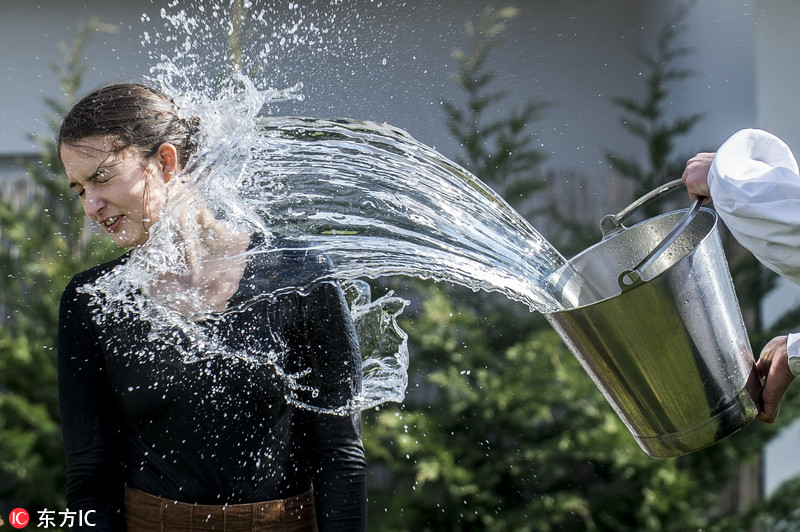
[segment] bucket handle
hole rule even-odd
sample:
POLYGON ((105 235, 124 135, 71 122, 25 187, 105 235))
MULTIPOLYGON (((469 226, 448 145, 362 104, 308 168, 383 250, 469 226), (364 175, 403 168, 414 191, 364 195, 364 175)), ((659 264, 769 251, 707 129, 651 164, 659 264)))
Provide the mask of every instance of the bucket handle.
POLYGON ((603 239, 625 228, 622 223, 640 209, 669 193, 685 186, 681 179, 676 179, 661 186, 638 199, 617 214, 610 214, 603 217, 600 222, 600 228, 603 239))
MULTIPOLYGON (((651 266, 688 226, 699 211, 704 198, 699 196, 678 222, 652 251, 633 268, 622 272, 618 278, 618 282, 623 292, 643 283, 642 272, 651 266)), ((638 210, 667 194, 685 185, 681 179, 677 179, 661 186, 635 201, 616 215, 607 215, 600 221, 600 228, 604 239, 615 233, 624 229, 623 222, 638 210)))

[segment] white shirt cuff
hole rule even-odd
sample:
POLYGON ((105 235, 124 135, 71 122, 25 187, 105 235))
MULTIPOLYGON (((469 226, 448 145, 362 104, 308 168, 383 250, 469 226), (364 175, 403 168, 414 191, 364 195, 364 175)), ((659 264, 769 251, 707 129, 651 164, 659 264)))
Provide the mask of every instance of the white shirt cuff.
POLYGON ((800 333, 790 333, 787 338, 787 351, 789 367, 792 373, 796 376, 800 376, 800 333))

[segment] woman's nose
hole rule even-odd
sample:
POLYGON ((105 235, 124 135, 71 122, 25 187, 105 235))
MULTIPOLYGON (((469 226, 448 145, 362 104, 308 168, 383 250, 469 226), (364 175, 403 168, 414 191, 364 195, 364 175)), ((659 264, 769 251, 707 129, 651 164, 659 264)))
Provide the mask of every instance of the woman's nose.
POLYGON ((90 192, 89 190, 85 190, 82 204, 86 215, 92 219, 96 220, 100 212, 107 204, 104 199, 98 195, 90 192))

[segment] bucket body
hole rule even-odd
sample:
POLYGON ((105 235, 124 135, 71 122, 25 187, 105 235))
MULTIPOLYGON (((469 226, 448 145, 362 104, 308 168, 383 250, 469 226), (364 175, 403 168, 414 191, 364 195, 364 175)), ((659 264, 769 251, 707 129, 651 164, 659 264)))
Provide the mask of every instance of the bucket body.
POLYGON ((759 385, 752 352, 717 229, 717 215, 703 207, 674 241, 642 273, 640 281, 632 286, 623 286, 620 274, 633 268, 662 241, 683 214, 677 210, 617 231, 570 260, 567 267, 553 275, 553 284, 559 288, 565 310, 545 315, 606 397, 644 451, 657 459, 687 454, 714 443, 747 425, 757 415, 757 407, 747 390, 759 385))

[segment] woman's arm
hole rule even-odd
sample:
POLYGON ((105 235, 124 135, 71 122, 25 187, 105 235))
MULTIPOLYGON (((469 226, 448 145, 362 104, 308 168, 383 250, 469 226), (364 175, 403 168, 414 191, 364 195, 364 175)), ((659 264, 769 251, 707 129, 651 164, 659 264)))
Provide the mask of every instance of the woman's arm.
MULTIPOLYGON (((361 441, 360 412, 352 409, 342 415, 310 412, 313 447, 311 462, 318 525, 320 530, 366 530, 366 487, 364 450, 361 441)), ((356 334, 344 297, 338 285, 328 282, 319 283, 305 298, 304 315, 305 342, 315 370, 313 380, 320 392, 313 405, 324 408, 352 407, 352 401, 359 392, 361 384, 361 361, 356 334)))
POLYGON ((94 511, 89 520, 95 525, 87 530, 125 530, 122 505, 123 481, 119 442, 118 415, 115 409, 115 402, 105 369, 102 354, 89 322, 88 296, 77 293, 76 289, 80 284, 73 280, 63 293, 59 313, 58 348, 58 388, 61 423, 67 466, 67 498, 69 511, 94 511))

